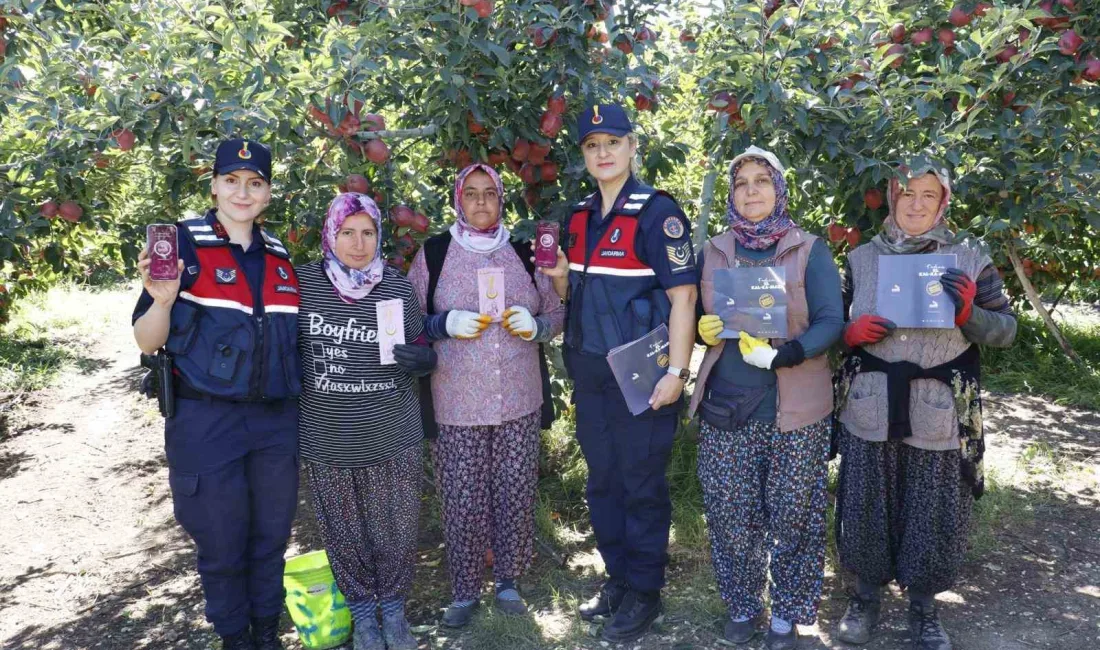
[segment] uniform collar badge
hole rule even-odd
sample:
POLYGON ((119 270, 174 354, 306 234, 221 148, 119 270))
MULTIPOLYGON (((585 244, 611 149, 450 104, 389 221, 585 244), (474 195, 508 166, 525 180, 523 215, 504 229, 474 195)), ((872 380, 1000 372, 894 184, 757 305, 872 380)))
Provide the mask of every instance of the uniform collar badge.
POLYGON ((236 283, 237 277, 237 270, 233 268, 216 268, 215 271, 216 280, 218 284, 232 284, 236 283))

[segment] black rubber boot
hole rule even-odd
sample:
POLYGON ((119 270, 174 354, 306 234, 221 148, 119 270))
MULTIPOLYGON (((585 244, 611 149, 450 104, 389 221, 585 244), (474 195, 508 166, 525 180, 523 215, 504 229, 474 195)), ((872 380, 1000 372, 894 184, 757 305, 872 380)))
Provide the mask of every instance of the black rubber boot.
POLYGON ((255 650, 255 646, 253 642, 253 638, 250 630, 246 628, 240 632, 234 634, 221 636, 222 646, 222 650, 255 650))
POLYGON ((609 578, 601 587, 599 592, 593 597, 579 606, 579 613, 581 618, 586 621, 591 621, 598 617, 608 618, 618 610, 628 589, 624 581, 614 578, 609 578))
POLYGON ((735 621, 731 619, 726 622, 723 633, 725 640, 738 645, 745 644, 751 641, 758 633, 756 618, 745 621, 735 621))
POLYGON ((909 626, 914 650, 952 650, 953 646, 950 639, 939 620, 936 608, 933 604, 923 603, 914 601, 910 603, 909 614, 909 626))
POLYGON ((765 646, 766 650, 794 650, 798 644, 798 632, 796 624, 792 624, 791 630, 786 633, 780 633, 770 629, 768 630, 765 641, 765 646))
POLYGON ((252 634, 255 650, 285 650, 284 646, 279 638, 279 627, 280 615, 274 615, 269 617, 252 619, 251 624, 252 634))
POLYGON ((636 591, 632 589, 627 592, 612 619, 603 629, 601 635, 605 641, 618 643, 632 641, 646 634, 653 622, 657 620, 662 612, 662 603, 659 592, 648 593, 636 591))

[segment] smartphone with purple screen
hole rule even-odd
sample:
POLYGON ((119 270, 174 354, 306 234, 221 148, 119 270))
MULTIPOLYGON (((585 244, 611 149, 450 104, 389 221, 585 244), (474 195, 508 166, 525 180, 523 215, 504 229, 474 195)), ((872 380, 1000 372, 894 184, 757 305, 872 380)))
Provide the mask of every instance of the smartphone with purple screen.
POLYGON ((179 277, 177 227, 169 224, 152 224, 147 226, 147 248, 151 262, 149 269, 150 279, 156 281, 168 281, 175 280, 179 277))
POLYGON ((560 226, 558 222, 540 221, 536 227, 535 265, 539 267, 550 268, 557 266, 560 226))

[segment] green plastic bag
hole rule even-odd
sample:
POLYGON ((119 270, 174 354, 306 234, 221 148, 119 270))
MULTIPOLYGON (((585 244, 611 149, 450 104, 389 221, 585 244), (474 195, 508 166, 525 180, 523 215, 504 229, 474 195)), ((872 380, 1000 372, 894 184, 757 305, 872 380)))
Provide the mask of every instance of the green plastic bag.
POLYGON ((287 607, 303 647, 312 650, 325 650, 337 647, 347 642, 351 635, 351 616, 343 595, 338 589, 324 549, 297 556, 287 561, 284 574, 287 607))

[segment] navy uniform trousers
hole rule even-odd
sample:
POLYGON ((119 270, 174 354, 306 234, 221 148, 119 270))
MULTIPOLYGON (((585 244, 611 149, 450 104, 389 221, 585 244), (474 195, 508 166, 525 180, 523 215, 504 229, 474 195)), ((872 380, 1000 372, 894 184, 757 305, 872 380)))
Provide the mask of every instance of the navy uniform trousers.
POLYGON ((198 569, 206 601, 205 615, 220 636, 237 633, 248 626, 251 618, 274 616, 282 611, 284 596, 283 580, 284 556, 296 508, 298 484, 298 412, 296 399, 270 403, 225 402, 213 399, 178 399, 176 415, 166 422, 165 438, 175 518, 196 543, 198 569))
POLYGON ((610 578, 624 580, 634 591, 655 592, 663 588, 671 517, 671 503, 666 471, 677 426, 679 403, 637 416, 631 414, 605 358, 582 354, 566 346, 567 363, 574 383, 573 401, 576 407, 576 434, 588 466, 587 500, 598 549, 610 578))

